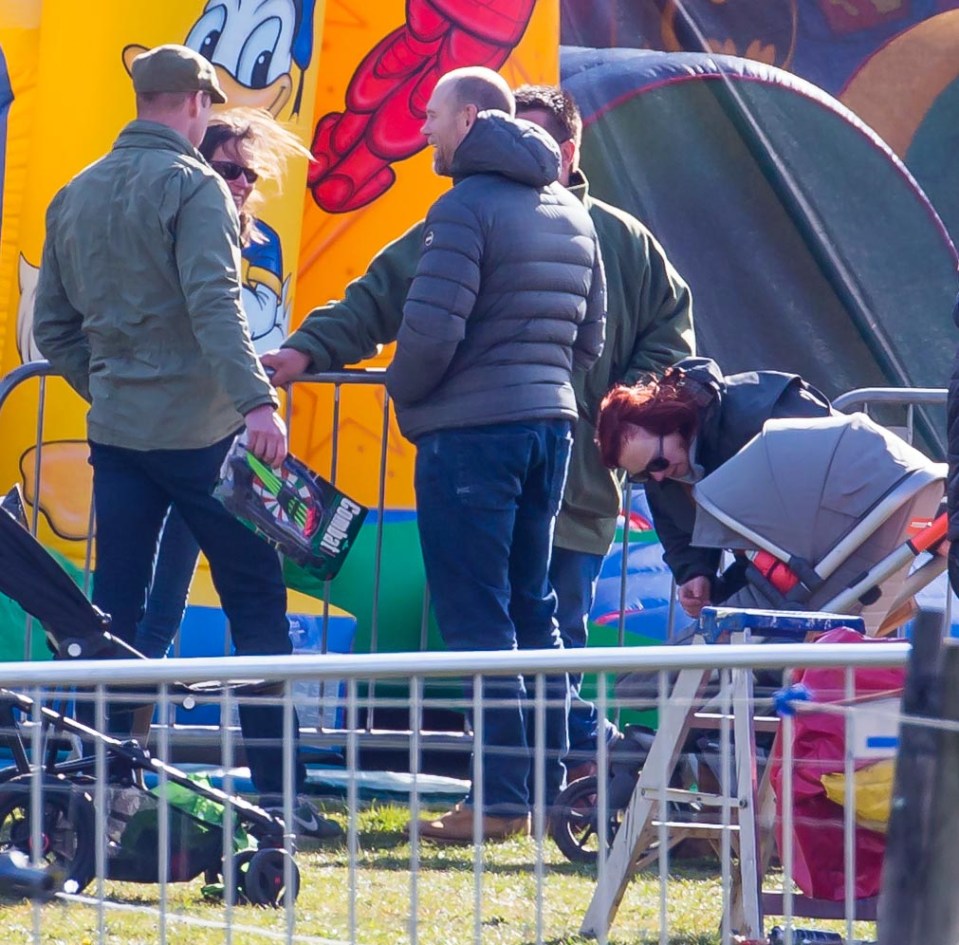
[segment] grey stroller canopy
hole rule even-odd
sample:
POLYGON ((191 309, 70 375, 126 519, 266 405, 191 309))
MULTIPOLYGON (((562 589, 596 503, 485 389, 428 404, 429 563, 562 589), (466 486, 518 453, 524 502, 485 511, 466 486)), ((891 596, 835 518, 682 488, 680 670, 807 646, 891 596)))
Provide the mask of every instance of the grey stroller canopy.
POLYGON ((772 420, 737 454, 694 487, 697 506, 693 545, 734 550, 764 550, 785 562, 814 568, 814 581, 806 581, 812 594, 804 605, 815 609, 894 549, 904 539, 914 516, 932 517, 941 498, 946 469, 867 417, 859 413, 807 420, 791 419, 772 420))

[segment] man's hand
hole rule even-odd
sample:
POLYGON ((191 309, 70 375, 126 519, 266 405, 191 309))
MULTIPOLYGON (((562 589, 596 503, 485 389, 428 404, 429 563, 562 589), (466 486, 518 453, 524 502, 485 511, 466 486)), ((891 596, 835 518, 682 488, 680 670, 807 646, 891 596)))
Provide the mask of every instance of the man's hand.
POLYGON ((710 604, 711 580, 705 576, 696 576, 678 587, 678 595, 680 606, 690 617, 698 618, 704 606, 710 604))
POLYGON ((288 451, 286 424, 272 406, 267 404, 255 408, 244 416, 247 431, 246 444, 248 449, 258 458, 271 467, 279 466, 286 456, 288 451))
POLYGON ((311 362, 310 356, 293 348, 282 348, 265 353, 259 358, 264 367, 272 371, 271 381, 276 388, 286 384, 293 378, 306 372, 311 362))

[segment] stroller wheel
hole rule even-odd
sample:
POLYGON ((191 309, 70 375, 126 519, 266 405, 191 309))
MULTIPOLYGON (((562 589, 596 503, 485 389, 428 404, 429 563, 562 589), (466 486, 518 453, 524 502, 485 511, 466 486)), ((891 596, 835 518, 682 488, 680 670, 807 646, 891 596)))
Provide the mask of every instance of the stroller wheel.
POLYGON ((286 850, 275 848, 267 848, 256 851, 250 860, 242 880, 244 893, 251 904, 256 905, 279 907, 285 898, 285 864, 289 861, 291 872, 292 898, 296 899, 299 889, 299 871, 295 862, 286 850))
MULTIPOLYGON (((244 889, 245 876, 250 862, 257 851, 246 849, 236 853, 233 857, 233 864, 234 888, 235 892, 234 899, 235 903, 247 903, 247 898, 244 889)), ((221 870, 208 869, 205 874, 205 881, 209 884, 226 881, 226 870, 221 864, 221 870)))
MULTIPOLYGON (((595 863, 598 856, 600 837, 597 806, 598 779, 594 775, 571 782, 557 797, 550 818, 550 835, 566 858, 573 862, 586 863, 595 863)), ((607 843, 611 843, 619 824, 619 811, 610 810, 607 824, 607 843)))
MULTIPOLYGON (((75 885, 74 892, 79 892, 94 878, 96 849, 95 811, 91 797, 78 785, 61 776, 43 776, 41 787, 40 861, 42 869, 54 876, 57 888, 63 888, 69 880, 75 885)), ((32 812, 31 789, 33 775, 19 775, 0 785, 0 853, 15 849, 29 857, 32 853, 32 812)))

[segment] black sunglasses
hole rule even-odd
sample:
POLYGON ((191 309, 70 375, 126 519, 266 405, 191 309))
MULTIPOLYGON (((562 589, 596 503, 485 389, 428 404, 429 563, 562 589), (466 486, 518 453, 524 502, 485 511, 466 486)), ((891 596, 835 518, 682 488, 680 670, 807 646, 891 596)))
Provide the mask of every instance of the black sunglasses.
POLYGON ((211 167, 222 177, 227 181, 236 181, 242 174, 250 185, 255 184, 258 179, 258 173, 252 169, 236 163, 227 161, 210 161, 211 167))
POLYGON ((669 468, 670 464, 670 460, 664 455, 664 434, 660 434, 657 454, 647 463, 644 469, 635 474, 628 476, 629 481, 635 483, 644 483, 648 481, 652 474, 662 472, 669 468))

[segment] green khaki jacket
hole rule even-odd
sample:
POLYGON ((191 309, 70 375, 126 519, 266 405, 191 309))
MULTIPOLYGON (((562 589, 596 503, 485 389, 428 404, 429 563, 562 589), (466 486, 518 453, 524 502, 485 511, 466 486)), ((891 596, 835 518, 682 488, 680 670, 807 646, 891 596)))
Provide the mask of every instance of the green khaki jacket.
POLYGON ((89 401, 88 436, 97 443, 137 450, 205 448, 241 428, 243 415, 259 405, 279 403, 255 354, 241 303, 239 225, 234 205, 223 182, 186 139, 166 125, 137 119, 123 129, 110 153, 80 173, 55 196, 47 211, 46 234, 36 299, 34 333, 40 351, 80 395, 89 401))
MULTIPOLYGON (((580 416, 576 427, 568 480, 555 532, 554 544, 574 551, 604 555, 612 542, 621 501, 621 487, 616 475, 602 466, 594 441, 594 422, 602 396, 617 382, 631 383, 645 372, 659 372, 693 352, 692 302, 689 288, 668 261, 661 246, 638 220, 626 213, 589 196, 586 178, 578 172, 569 189, 585 203, 598 235, 607 279, 606 341, 602 355, 587 373, 573 374, 580 416)), ((403 304, 422 251, 421 222, 377 254, 366 273, 349 284, 343 299, 314 309, 283 345, 309 355, 313 372, 331 370, 370 356, 378 346, 395 340, 402 318, 403 304)))
POLYGON ((577 172, 569 184, 572 192, 580 196, 589 211, 600 241, 607 281, 607 308, 606 341, 602 355, 587 373, 573 376, 581 414, 576 426, 565 493, 553 543, 568 550, 605 555, 614 537, 617 517, 621 506, 621 478, 603 466, 594 442, 595 423, 602 397, 617 383, 633 384, 643 373, 659 373, 694 351, 692 300, 689 288, 669 262, 663 249, 643 224, 630 214, 590 196, 585 176, 577 172))

